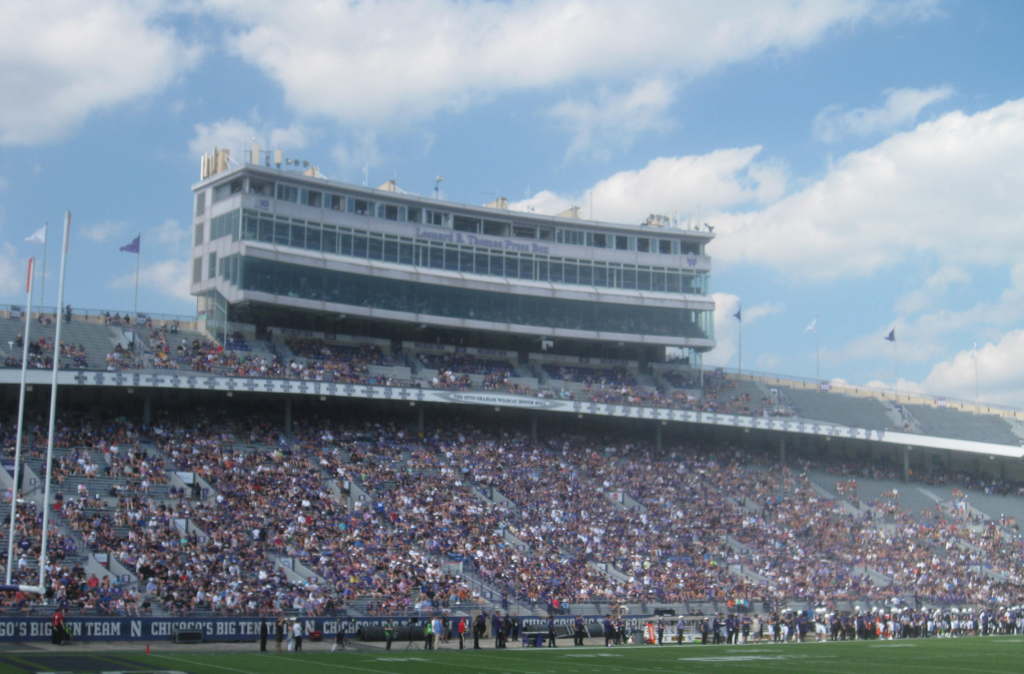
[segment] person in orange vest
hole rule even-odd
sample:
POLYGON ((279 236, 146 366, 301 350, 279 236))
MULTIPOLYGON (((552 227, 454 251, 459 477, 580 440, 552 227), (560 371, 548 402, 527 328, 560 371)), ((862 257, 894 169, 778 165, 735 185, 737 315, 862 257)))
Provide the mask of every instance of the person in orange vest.
POLYGON ((51 634, 52 644, 57 645, 64 645, 66 634, 66 628, 63 615, 61 609, 57 608, 52 617, 51 634))

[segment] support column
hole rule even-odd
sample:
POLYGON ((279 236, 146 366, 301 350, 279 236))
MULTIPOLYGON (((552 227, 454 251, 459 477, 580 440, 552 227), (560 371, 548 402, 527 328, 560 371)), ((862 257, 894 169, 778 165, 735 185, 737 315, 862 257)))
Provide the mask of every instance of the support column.
POLYGON ((152 410, 152 390, 146 390, 144 397, 144 424, 148 426, 151 424, 152 410))
POLYGON ((781 437, 779 441, 780 463, 785 464, 786 462, 786 447, 785 438, 781 437))
POLYGON ((903 457, 903 465, 904 481, 909 483, 910 479, 910 447, 904 447, 902 451, 903 457))
POLYGON ((663 448, 663 425, 659 422, 656 426, 656 449, 660 452, 663 448))
POLYGON ((285 407, 284 430, 285 434, 291 434, 292 430, 292 401, 291 397, 285 397, 285 407))
POLYGON ((425 418, 424 409, 422 405, 418 407, 417 414, 417 426, 418 434, 422 437, 425 433, 425 418))
POLYGON ((538 437, 538 418, 535 413, 530 416, 531 438, 533 441, 537 441, 538 437))

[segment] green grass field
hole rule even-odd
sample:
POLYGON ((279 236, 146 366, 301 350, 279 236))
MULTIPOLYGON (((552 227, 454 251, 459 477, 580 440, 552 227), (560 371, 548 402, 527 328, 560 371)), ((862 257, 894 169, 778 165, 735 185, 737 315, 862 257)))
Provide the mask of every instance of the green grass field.
POLYGON ((155 648, 150 656, 134 652, 77 653, 70 651, 55 653, 5 653, 0 656, 0 670, 7 674, 18 672, 144 672, 171 671, 205 674, 244 673, 369 672, 383 674, 471 673, 476 674, 609 674, 616 672, 714 672, 723 674, 760 672, 842 674, 966 672, 984 674, 1020 674, 1024 669, 1024 636, 1006 637, 919 640, 887 642, 852 642, 749 646, 636 646, 612 648, 601 647, 464 651, 350 651, 342 653, 261 654, 248 650, 205 652, 202 646, 187 650, 179 647, 155 648))

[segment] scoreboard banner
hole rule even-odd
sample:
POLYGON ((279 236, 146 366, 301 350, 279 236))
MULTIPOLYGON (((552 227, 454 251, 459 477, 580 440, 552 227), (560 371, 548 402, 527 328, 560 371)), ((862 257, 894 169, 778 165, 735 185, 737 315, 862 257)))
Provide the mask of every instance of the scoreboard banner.
MULTIPOLYGON (((432 403, 474 405, 566 413, 618 417, 780 432, 881 442, 910 447, 930 448, 1014 458, 1024 458, 1024 448, 1014 446, 882 430, 866 429, 804 419, 781 417, 759 417, 698 411, 586 402, 483 391, 454 391, 411 387, 332 383, 301 380, 215 376, 192 373, 143 373, 63 370, 58 373, 58 385, 70 386, 218 391, 230 393, 258 393, 432 403)), ((50 371, 36 370, 28 372, 28 384, 49 385, 50 371)), ((20 370, 3 368, 0 372, 0 384, 18 384, 20 370)))

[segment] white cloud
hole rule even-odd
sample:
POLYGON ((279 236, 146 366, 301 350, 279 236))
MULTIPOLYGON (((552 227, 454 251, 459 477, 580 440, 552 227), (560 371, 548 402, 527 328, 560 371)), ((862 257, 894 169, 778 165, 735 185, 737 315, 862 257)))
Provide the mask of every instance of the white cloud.
POLYGON ((872 148, 844 156, 821 179, 763 209, 714 217, 719 236, 712 249, 720 263, 759 263, 774 268, 789 277, 826 280, 866 276, 900 262, 913 252, 933 254, 940 264, 1015 264, 1024 245, 1024 228, 1019 227, 1024 208, 1024 99, 970 115, 954 111, 905 133, 896 134, 872 148))
POLYGON ((784 194, 787 177, 786 169, 776 162, 758 163, 753 160, 761 151, 760 145, 745 148, 717 150, 705 155, 661 158, 653 160, 642 169, 617 173, 601 181, 585 194, 575 197, 560 196, 548 191, 543 191, 529 199, 514 203, 514 208, 526 210, 533 208, 537 213, 554 214, 574 204, 583 206, 583 215, 588 218, 590 210, 590 192, 592 192, 594 218, 606 221, 632 223, 639 222, 652 213, 669 214, 681 209, 680 218, 685 221, 687 212, 694 213, 698 204, 706 213, 752 203, 756 204, 774 201, 784 194))
POLYGON ((968 284, 971 280, 971 275, 961 268, 953 265, 943 265, 925 281, 923 287, 908 294, 899 300, 896 305, 896 310, 903 314, 917 313, 940 301, 951 284, 968 284))
POLYGON ((367 166, 369 183, 371 187, 384 182, 373 178, 374 169, 379 167, 385 163, 385 158, 377 142, 376 133, 367 131, 352 134, 351 138, 338 144, 332 152, 332 156, 344 173, 352 174, 358 171, 360 175, 359 182, 362 182, 362 170, 367 166))
POLYGON ((23 300, 25 296, 24 290, 27 271, 27 266, 23 268, 21 260, 18 259, 16 250, 10 243, 4 242, 0 244, 0 296, 8 297, 13 296, 19 296, 23 300))
POLYGON ((55 142, 73 133, 92 113, 162 91, 170 82, 197 63, 201 50, 184 44, 171 29, 159 23, 164 11, 154 2, 131 3, 118 0, 59 0, 55 2, 37 2, 30 0, 6 0, 0 22, 0 145, 32 145, 55 142))
MULTIPOLYGON (((306 127, 298 123, 294 123, 287 127, 275 127, 268 125, 255 126, 245 121, 233 117, 208 124, 199 123, 194 126, 196 136, 188 142, 189 153, 196 157, 211 151, 215 147, 229 150, 233 159, 241 161, 240 153, 249 153, 254 137, 260 143, 263 150, 276 149, 294 150, 306 147, 312 134, 306 127)), ((258 115, 255 123, 259 124, 258 115)))
POLYGON ((82 236, 94 242, 102 242, 125 230, 127 225, 123 222, 114 222, 108 220, 84 227, 79 230, 82 236))
POLYGON ((177 221, 173 219, 167 219, 162 223, 154 228, 152 232, 157 243, 162 246, 174 249, 180 248, 189 238, 189 232, 177 221))
MULTIPOLYGON (((872 17, 887 21, 894 16, 886 3, 869 0, 842 0, 826 3, 785 0, 698 2, 652 1, 628 8, 612 0, 530 0, 515 2, 452 2, 440 0, 286 4, 270 0, 209 0, 205 6, 216 9, 231 27, 227 40, 230 49, 283 86, 287 103, 304 115, 323 115, 360 127, 427 118, 441 110, 457 110, 500 93, 557 88, 581 81, 619 84, 663 74, 677 82, 768 53, 785 53, 815 44, 832 28, 852 25, 872 17)), ((903 13, 921 16, 934 2, 917 3, 903 13)))
POLYGON ((594 100, 566 99, 552 108, 548 114, 572 133, 573 138, 566 153, 566 159, 581 155, 600 161, 608 161, 614 151, 628 149, 637 135, 648 130, 664 131, 672 125, 665 115, 673 99, 673 86, 659 79, 654 79, 634 86, 630 91, 623 93, 612 93, 606 87, 600 90, 594 100))
POLYGON ((883 105, 877 108, 858 108, 844 112, 842 106, 836 105, 826 107, 815 118, 813 126, 814 135, 820 140, 827 143, 835 142, 849 135, 867 136, 878 133, 889 132, 906 124, 914 122, 923 108, 940 101, 950 98, 954 92, 950 86, 940 86, 925 90, 910 88, 890 90, 883 105))
MULTIPOLYGON (((188 300, 193 299, 190 292, 191 270, 191 262, 186 260, 171 259, 148 264, 142 264, 139 271, 139 286, 154 289, 165 295, 178 299, 188 300)), ((135 285, 135 273, 134 272, 112 279, 108 285, 111 289, 133 289, 135 285)))

